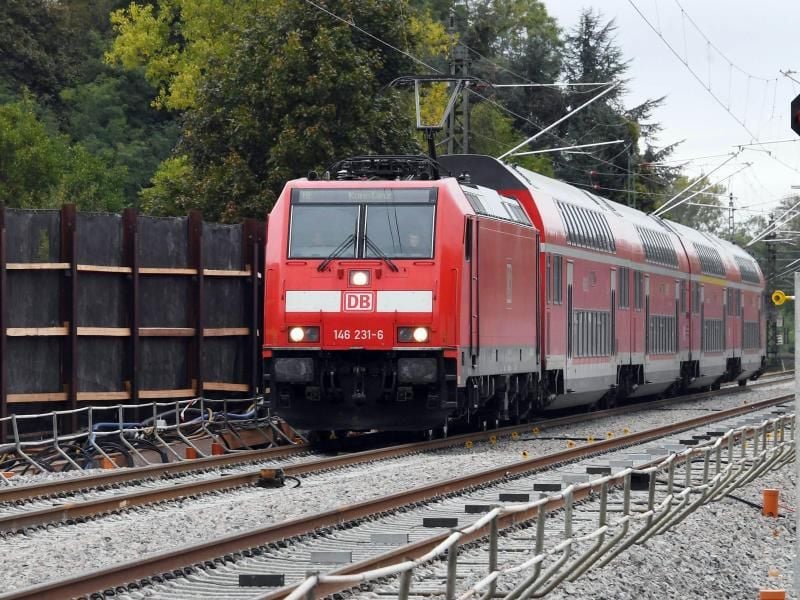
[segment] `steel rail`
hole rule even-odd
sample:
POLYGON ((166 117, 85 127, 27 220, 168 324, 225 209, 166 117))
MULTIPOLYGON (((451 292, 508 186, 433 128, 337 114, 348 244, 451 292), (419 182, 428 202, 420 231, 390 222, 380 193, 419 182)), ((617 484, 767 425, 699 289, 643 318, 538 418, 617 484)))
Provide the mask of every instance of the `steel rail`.
POLYGON ((101 488, 133 481, 143 481, 172 476, 195 471, 200 472, 211 469, 292 456, 310 451, 311 447, 305 444, 246 451, 203 458, 177 463, 167 463, 138 467, 111 470, 103 473, 87 476, 80 476, 59 480, 26 485, 12 486, 0 488, 0 503, 13 502, 54 496, 66 493, 82 491, 94 488, 101 488))
MULTIPOLYGON (((298 445, 240 452, 176 463, 169 463, 113 470, 105 473, 26 485, 19 485, 0 488, 0 504, 52 497, 125 483, 158 479, 176 475, 280 458, 284 458, 312 451, 312 447, 306 443, 298 445)), ((535 421, 525 424, 507 426, 491 430, 454 435, 442 440, 403 445, 366 452, 384 452, 383 457, 377 454, 372 460, 397 456, 413 451, 426 451, 460 445, 469 440, 489 439, 493 436, 509 435, 528 427, 552 427, 573 424, 604 417, 621 415, 634 411, 646 410, 673 403, 703 399, 725 394, 745 392, 755 387, 776 384, 780 381, 760 381, 747 387, 731 386, 718 390, 647 402, 641 402, 593 412, 535 421), (393 448, 397 450, 398 454, 390 454, 393 448)), ((363 452, 349 455, 362 456, 363 452)))
MULTIPOLYGON (((0 596, 0 600, 38 599, 43 600, 79 596, 120 586, 159 574, 174 572, 228 555, 244 551, 297 536, 309 534, 321 528, 332 527, 395 510, 408 505, 431 501, 444 495, 471 489, 511 477, 525 474, 590 456, 657 439, 665 436, 773 406, 793 398, 793 393, 705 415, 680 422, 597 442, 535 458, 524 460, 449 480, 436 482, 422 487, 311 515, 173 550, 142 557, 136 560, 87 573, 64 580, 46 583, 0 596)), ((421 557, 434 541, 425 540, 334 571, 329 574, 347 574, 380 566, 396 559, 399 554, 408 558, 421 557)), ((276 600, 289 594, 297 586, 288 586, 264 596, 265 599, 276 600)), ((502 522, 506 525, 528 519, 533 516, 517 514, 502 522)), ((331 585, 316 592, 326 594, 336 592, 331 585)))
MULTIPOLYGON (((157 488, 131 492, 93 500, 79 501, 64 501, 42 509, 27 511, 0 517, 0 531, 17 531, 53 523, 60 523, 99 516, 140 506, 252 485, 260 479, 260 470, 243 473, 224 474, 217 478, 210 478, 157 488)), ((484 432, 463 434, 445 439, 398 445, 283 466, 284 474, 294 477, 381 460, 385 460, 459 445, 469 440, 484 439, 499 435, 509 435, 520 431, 521 426, 511 426, 484 432)), ((640 411, 687 400, 685 396, 593 412, 554 418, 526 425, 525 429, 532 427, 549 428, 585 422, 599 418, 629 413, 632 409, 640 411)), ((58 483, 33 486, 20 486, 19 490, 34 488, 37 497, 43 496, 42 490, 54 484, 60 493, 65 491, 58 483)), ((4 501, 6 496, 11 496, 10 500, 19 500, 19 493, 14 495, 0 491, 0 501, 4 501)), ((723 390, 695 395, 704 397, 719 395, 723 390)), ((284 456, 274 451, 265 458, 284 456)), ((100 485, 107 485, 105 478, 100 485)), ((51 490, 47 495, 56 494, 51 490)), ((113 476, 116 471, 106 475, 113 476)))

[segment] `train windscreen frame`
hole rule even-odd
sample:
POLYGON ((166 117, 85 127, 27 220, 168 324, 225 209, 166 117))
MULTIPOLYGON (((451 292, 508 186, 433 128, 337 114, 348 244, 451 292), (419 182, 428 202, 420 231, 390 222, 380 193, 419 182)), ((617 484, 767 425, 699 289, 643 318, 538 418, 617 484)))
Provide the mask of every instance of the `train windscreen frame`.
POLYGON ((406 259, 431 259, 434 253, 435 223, 437 188, 294 188, 291 193, 288 251, 288 259, 323 259, 334 253, 338 259, 368 259, 377 258, 406 259))

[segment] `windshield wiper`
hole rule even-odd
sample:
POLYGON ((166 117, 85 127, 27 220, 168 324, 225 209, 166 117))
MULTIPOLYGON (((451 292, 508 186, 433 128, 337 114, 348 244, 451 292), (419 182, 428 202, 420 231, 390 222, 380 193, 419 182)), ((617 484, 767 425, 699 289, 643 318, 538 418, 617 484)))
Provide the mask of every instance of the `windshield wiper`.
POLYGON ((331 262, 347 249, 351 245, 355 239, 355 234, 352 233, 332 251, 325 260, 318 265, 317 270, 321 272, 327 269, 331 262))
POLYGON ((400 271, 396 265, 375 243, 370 240, 366 234, 364 236, 364 240, 367 246, 371 249, 373 253, 386 262, 391 271, 396 272, 400 271))

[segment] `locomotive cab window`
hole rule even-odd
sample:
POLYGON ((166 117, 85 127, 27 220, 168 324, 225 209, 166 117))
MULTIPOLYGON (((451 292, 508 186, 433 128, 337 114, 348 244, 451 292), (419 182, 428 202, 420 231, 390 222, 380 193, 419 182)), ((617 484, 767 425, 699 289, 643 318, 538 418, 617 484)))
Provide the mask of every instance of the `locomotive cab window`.
POLYGON ((437 190, 433 188, 412 189, 372 188, 357 189, 335 188, 311 188, 292 190, 288 258, 326 258, 333 257, 343 259, 366 258, 433 258, 434 225, 437 190))
POLYGON ((289 247, 289 258, 325 258, 342 246, 338 256, 342 258, 355 258, 356 239, 359 209, 357 205, 348 206, 332 205, 297 205, 292 207, 289 247))
POLYGON ((382 254, 392 258, 431 258, 433 254, 433 227, 434 205, 366 205, 366 219, 364 256, 371 258, 378 257, 382 254))

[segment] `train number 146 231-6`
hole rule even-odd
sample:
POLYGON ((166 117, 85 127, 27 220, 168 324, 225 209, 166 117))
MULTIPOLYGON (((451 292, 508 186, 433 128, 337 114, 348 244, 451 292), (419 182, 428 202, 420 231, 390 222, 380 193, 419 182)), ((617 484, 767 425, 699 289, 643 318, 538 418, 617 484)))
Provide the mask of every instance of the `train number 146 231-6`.
POLYGON ((357 329, 334 329, 334 340, 355 341, 370 341, 372 340, 383 341, 385 335, 383 330, 357 329))

